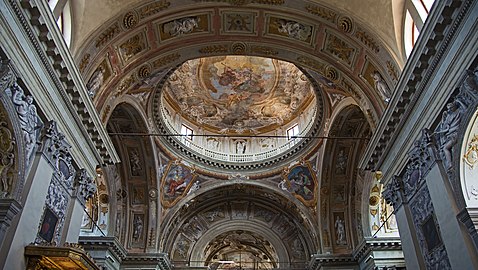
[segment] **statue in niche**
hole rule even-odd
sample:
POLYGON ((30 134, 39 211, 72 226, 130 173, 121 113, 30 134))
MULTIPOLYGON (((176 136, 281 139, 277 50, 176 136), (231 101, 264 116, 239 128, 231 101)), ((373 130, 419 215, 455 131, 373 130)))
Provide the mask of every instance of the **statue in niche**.
POLYGON ((303 41, 307 40, 311 34, 311 30, 312 30, 310 26, 307 26, 294 21, 289 21, 282 19, 278 19, 280 20, 277 20, 278 27, 277 29, 279 33, 283 33, 287 35, 288 37, 296 39, 303 41))
POLYGON ((374 86, 375 88, 379 93, 382 98, 385 102, 389 102, 390 98, 390 91, 387 85, 378 71, 374 71, 373 73, 372 71, 372 77, 374 81, 374 86))
POLYGON ((340 149, 340 150, 337 156, 336 163, 336 173, 339 174, 345 174, 346 171, 347 161, 348 158, 346 153, 345 153, 344 149, 340 149))
POLYGON ((26 156, 29 157, 32 152, 36 142, 36 131, 39 127, 37 123, 37 112, 36 107, 33 103, 33 98, 31 95, 25 96, 23 90, 19 87, 15 87, 14 92, 12 96, 12 101, 15 106, 19 119, 23 134, 23 138, 25 143, 26 152, 26 156))
POLYGON ((94 97, 103 84, 104 82, 104 76, 105 70, 103 66, 99 66, 92 76, 88 82, 86 86, 87 87, 88 95, 92 98, 94 97))
POLYGON ((142 234, 143 228, 143 221, 141 217, 142 216, 136 215, 133 222, 133 240, 138 242, 142 234))
POLYGON ((337 214, 335 223, 336 235, 336 244, 339 245, 344 245, 346 244, 345 235, 345 225, 343 220, 337 214))
POLYGON ((434 133, 437 137, 437 139, 440 151, 444 160, 444 164, 447 169, 450 169, 452 166, 452 150, 453 146, 457 143, 457 139, 458 129, 460 124, 461 116, 460 103, 456 100, 447 104, 447 110, 443 112, 441 121, 438 126, 434 133))
POLYGON ((235 142, 236 154, 245 154, 246 150, 246 141, 244 140, 238 140, 235 142))
POLYGON ((138 152, 136 151, 131 151, 130 154, 130 163, 132 175, 139 176, 142 169, 140 162, 140 158, 138 152))

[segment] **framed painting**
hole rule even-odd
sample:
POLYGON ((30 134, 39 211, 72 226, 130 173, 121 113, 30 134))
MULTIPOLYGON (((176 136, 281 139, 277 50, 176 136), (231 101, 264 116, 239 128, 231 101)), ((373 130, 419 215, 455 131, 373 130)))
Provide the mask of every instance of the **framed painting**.
POLYGON ((193 183, 197 175, 192 172, 190 168, 182 164, 176 163, 170 163, 167 169, 163 175, 161 183, 161 199, 162 205, 166 207, 170 207, 176 204, 181 198, 185 196, 193 183))
POLYGON ((318 186, 316 176, 308 162, 304 162, 306 163, 296 165, 289 169, 284 175, 286 181, 290 192, 307 206, 314 206, 316 202, 317 198, 317 188, 318 186))
POLYGON ((44 240, 50 243, 53 239, 57 224, 59 219, 49 208, 45 208, 45 210, 42 221, 39 231, 38 235, 44 240))

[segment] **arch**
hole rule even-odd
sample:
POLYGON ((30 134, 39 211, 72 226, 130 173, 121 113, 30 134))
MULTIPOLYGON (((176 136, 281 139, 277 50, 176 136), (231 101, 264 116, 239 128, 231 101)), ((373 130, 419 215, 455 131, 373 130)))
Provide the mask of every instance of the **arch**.
POLYGON ((114 235, 129 249, 139 251, 143 250, 147 247, 148 232, 151 227, 156 227, 157 221, 157 202, 151 196, 157 189, 157 181, 150 181, 156 179, 156 167, 155 160, 146 158, 153 155, 154 149, 150 137, 140 137, 128 135, 128 133, 148 133, 147 123, 144 119, 142 114, 136 109, 134 104, 124 102, 117 104, 108 121, 107 130, 111 134, 113 143, 120 157, 123 164, 121 169, 118 173, 119 177, 108 179, 110 186, 116 187, 116 196, 116 200, 110 204, 116 208, 112 210, 113 219, 115 223, 114 235))
POLYGON ((289 195, 278 193, 265 183, 253 182, 238 180, 226 183, 213 183, 205 184, 202 178, 202 187, 194 193, 188 195, 165 215, 161 229, 162 237, 159 246, 161 251, 169 253, 173 261, 199 261, 204 262, 208 259, 204 252, 206 247, 214 238, 223 233, 241 230, 257 234, 274 245, 277 260, 284 262, 305 262, 311 254, 317 252, 317 240, 319 236, 313 224, 313 218, 301 202, 289 195), (298 238, 300 242, 292 243, 298 238), (292 247, 295 243, 296 249, 292 247))
POLYGON ((329 235, 328 241, 322 241, 324 249, 333 251, 338 253, 353 249, 361 240, 364 235, 362 226, 363 222, 362 198, 357 194, 362 194, 363 190, 367 185, 363 183, 365 176, 359 174, 358 170, 355 169, 365 148, 371 133, 371 129, 364 115, 358 106, 349 101, 344 101, 343 105, 334 118, 330 130, 328 137, 350 137, 350 139, 339 140, 327 140, 325 146, 321 180, 320 189, 321 198, 319 202, 320 216, 319 224, 322 230, 322 235, 329 235), (337 224, 337 220, 345 222, 345 236, 338 230, 341 230, 337 224))

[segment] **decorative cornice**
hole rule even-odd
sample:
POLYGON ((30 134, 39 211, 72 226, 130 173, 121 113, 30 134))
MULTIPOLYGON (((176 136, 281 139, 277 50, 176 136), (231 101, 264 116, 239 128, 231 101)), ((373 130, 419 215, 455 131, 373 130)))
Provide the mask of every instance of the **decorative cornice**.
POLYGON ((311 260, 310 260, 308 269, 313 270, 318 270, 322 268, 324 266, 330 266, 339 265, 343 267, 345 265, 357 265, 357 261, 351 256, 345 255, 347 256, 343 256, 337 255, 335 256, 331 255, 315 254, 311 256, 311 260))
POLYGON ((45 23, 48 19, 42 18, 42 10, 48 7, 40 7, 36 2, 21 0, 21 6, 14 0, 8 1, 39 58, 44 67, 65 103, 70 105, 71 110, 71 114, 83 133, 85 138, 92 138, 87 141, 91 145, 93 149, 97 149, 98 159, 106 163, 118 162, 119 158, 116 155, 113 148, 108 146, 112 145, 98 118, 96 122, 94 115, 89 112, 95 109, 88 98, 82 98, 87 94, 81 78, 75 78, 76 73, 70 71, 76 67, 72 64, 73 59, 65 59, 63 55, 59 52, 61 48, 57 47, 57 41, 50 37, 54 36, 45 23), (25 14, 30 14, 28 19, 25 14), (80 95, 81 90, 85 95, 80 95))
POLYGON ((377 250, 381 251, 390 250, 401 250, 402 248, 401 242, 400 238, 374 238, 366 237, 361 243, 355 250, 353 253, 353 258, 357 261, 363 260, 366 255, 371 251, 375 251, 377 250))
POLYGON ((121 260, 124 260, 127 256, 127 251, 118 240, 116 237, 106 236, 107 237, 99 236, 80 236, 78 242, 80 244, 87 250, 94 249, 103 249, 111 251, 115 256, 121 260))
POLYGON ((375 133, 363 160, 365 166, 369 169, 379 168, 385 159, 385 154, 393 145, 393 143, 400 134, 396 132, 407 120, 419 98, 418 98, 426 87, 440 63, 444 54, 448 49, 464 18, 466 13, 471 11, 470 7, 474 0, 462 1, 461 7, 457 1, 441 1, 435 6, 434 10, 441 8, 441 13, 436 12, 428 18, 424 28, 422 32, 429 34, 420 36, 413 54, 409 57, 417 61, 408 61, 396 89, 401 92, 396 93, 391 101, 389 106, 394 106, 394 110, 388 110, 384 116, 377 129, 379 132, 375 133), (461 11, 452 20, 449 14, 453 14, 458 9, 461 11), (421 56, 416 55, 420 52, 421 56))

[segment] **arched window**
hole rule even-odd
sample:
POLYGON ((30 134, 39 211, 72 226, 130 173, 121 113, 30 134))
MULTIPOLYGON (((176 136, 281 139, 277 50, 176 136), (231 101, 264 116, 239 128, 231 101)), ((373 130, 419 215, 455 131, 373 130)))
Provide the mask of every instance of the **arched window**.
POLYGON ((406 13, 404 25, 404 46, 407 57, 409 56, 415 44, 419 34, 435 0, 407 0, 405 7, 406 7, 406 13))
POLYGON ((62 34, 67 46, 69 46, 71 41, 71 34, 72 24, 70 4, 70 0, 48 0, 48 4, 53 13, 55 19, 56 19, 59 29, 62 34))

